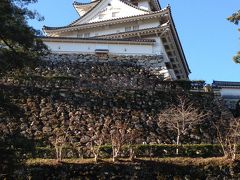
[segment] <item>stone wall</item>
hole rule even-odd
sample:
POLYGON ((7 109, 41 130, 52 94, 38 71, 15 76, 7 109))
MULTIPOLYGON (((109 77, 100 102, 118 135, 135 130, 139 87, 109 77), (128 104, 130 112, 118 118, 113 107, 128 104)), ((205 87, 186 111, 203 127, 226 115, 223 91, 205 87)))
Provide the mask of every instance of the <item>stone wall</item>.
MULTIPOLYGON (((177 102, 177 95, 185 95, 197 107, 203 110, 210 109, 217 114, 210 120, 203 121, 200 128, 199 126, 194 127, 185 135, 183 143, 211 143, 215 141, 215 132, 213 127, 211 127, 211 122, 217 119, 220 113, 218 108, 214 103, 212 93, 190 93, 183 88, 171 82, 163 81, 163 77, 152 73, 151 69, 143 67, 137 64, 137 60, 120 58, 116 60, 91 60, 98 57, 90 55, 85 56, 81 55, 71 55, 74 57, 62 55, 50 55, 43 61, 38 62, 36 66, 14 71, 8 73, 0 79, 0 127, 4 133, 11 133, 16 130, 26 137, 35 139, 40 145, 51 146, 54 139, 60 130, 68 130, 70 135, 66 144, 75 148, 80 146, 86 148, 89 144, 89 140, 94 136, 89 129, 100 129, 105 122, 110 119, 109 132, 115 122, 126 122, 132 129, 136 129, 142 134, 134 139, 134 143, 140 144, 144 143, 174 143, 174 133, 158 126, 157 122, 158 114, 164 109, 177 102)), ((110 138, 106 138, 106 143, 109 143, 110 138)))
MULTIPOLYGON (((139 66, 146 69, 150 70, 152 73, 157 74, 162 74, 167 73, 167 70, 164 62, 163 61, 164 59, 162 55, 140 55, 142 56, 136 55, 110 55, 112 54, 107 55, 87 54, 55 54, 53 53, 46 56, 42 59, 44 60, 57 61, 68 61, 85 63, 88 62, 106 62, 118 65, 121 64, 129 64, 133 66, 139 66)), ((165 74, 165 77, 169 76, 169 74, 165 74)))
MULTIPOLYGON (((54 137, 54 130, 71 128, 72 133, 79 132, 77 136, 72 137, 71 142, 83 144, 86 143, 90 136, 88 131, 89 127, 96 129, 109 118, 114 121, 117 120, 123 120, 130 123, 132 127, 137 128, 145 134, 138 139, 136 139, 136 143, 148 142, 146 143, 170 143, 174 142, 174 137, 168 132, 158 126, 156 121, 158 113, 171 104, 177 103, 176 99, 178 94, 183 94, 186 90, 169 82, 167 84, 161 76, 154 74, 151 68, 146 68, 139 64, 146 61, 150 67, 152 60, 153 57, 143 57, 142 55, 140 60, 135 57, 115 56, 108 57, 101 59, 93 55, 62 55, 50 54, 45 60, 41 61, 34 67, 26 67, 20 70, 9 72, 0 79, 1 93, 3 98, 2 102, 16 108, 14 112, 11 111, 12 108, 6 109, 7 106, 2 107, 2 122, 7 122, 10 117, 21 123, 20 130, 23 135, 37 139, 42 139, 47 145, 49 139, 54 137)), ((211 93, 185 93, 189 98, 195 101, 197 107, 204 109, 213 106, 213 97, 211 93)), ((206 123, 206 131, 197 132, 193 135, 187 134, 189 142, 212 142, 212 131, 209 127, 209 123, 206 123)), ((9 124, 2 123, 2 127, 7 131, 11 132, 11 128, 9 124)))
POLYGON ((13 71, 1 78, 1 82, 4 84, 24 85, 38 87, 43 87, 66 88, 71 87, 74 89, 78 87, 101 88, 101 89, 106 88, 117 89, 122 88, 147 90, 152 89, 165 90, 169 84, 164 84, 163 81, 168 75, 162 66, 162 61, 161 56, 115 56, 99 57, 95 55, 71 54, 51 54, 43 58, 43 60, 34 68, 27 68, 27 67, 19 72, 13 71), (161 74, 165 71, 165 75, 161 74))

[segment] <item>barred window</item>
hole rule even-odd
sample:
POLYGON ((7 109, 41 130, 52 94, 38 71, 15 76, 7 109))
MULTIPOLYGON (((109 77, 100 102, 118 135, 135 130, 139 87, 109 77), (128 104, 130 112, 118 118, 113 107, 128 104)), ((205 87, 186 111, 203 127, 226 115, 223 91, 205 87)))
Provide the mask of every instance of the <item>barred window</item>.
POLYGON ((131 26, 127 26, 129 27, 125 27, 125 32, 131 31, 131 26))
POLYGON ((133 25, 133 30, 139 30, 139 25, 135 25, 134 27, 133 25))

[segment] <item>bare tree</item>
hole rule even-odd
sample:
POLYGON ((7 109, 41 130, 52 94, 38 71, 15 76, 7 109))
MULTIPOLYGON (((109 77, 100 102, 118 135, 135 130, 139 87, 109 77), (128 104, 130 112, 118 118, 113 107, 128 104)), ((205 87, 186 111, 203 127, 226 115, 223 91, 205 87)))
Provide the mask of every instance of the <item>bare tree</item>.
POLYGON ((240 118, 233 118, 227 121, 222 118, 221 118, 218 123, 215 123, 214 125, 217 131, 217 138, 222 148, 224 155, 225 158, 234 160, 236 159, 237 147, 237 143, 239 143, 240 137, 240 118))
MULTIPOLYGON (((175 131, 176 135, 176 141, 177 147, 180 143, 181 137, 181 136, 186 134, 189 129, 193 126, 205 119, 207 115, 208 114, 201 111, 201 110, 195 107, 193 103, 189 102, 189 100, 185 97, 179 96, 178 99, 179 102, 178 105, 173 105, 168 108, 161 113, 159 114, 158 121, 158 125, 161 129, 162 126, 166 126, 169 130, 175 131)), ((179 151, 178 146, 175 153, 178 155, 179 151)))
POLYGON ((112 129, 110 133, 111 137, 112 151, 113 158, 113 162, 116 162, 120 152, 121 151, 123 146, 126 142, 127 138, 127 133, 128 123, 120 121, 116 121, 112 127, 112 129))
POLYGON ((127 140, 129 151, 129 157, 131 161, 133 161, 135 157, 135 154, 134 143, 136 143, 136 139, 140 137, 142 135, 142 131, 139 131, 141 130, 134 128, 136 127, 130 127, 132 128, 128 128, 127 131, 127 140))
POLYGON ((101 146, 105 143, 107 139, 107 135, 109 134, 109 129, 111 121, 110 118, 106 117, 104 122, 103 125, 99 126, 94 128, 95 127, 91 127, 90 126, 88 135, 89 134, 91 135, 90 144, 90 149, 94 156, 95 162, 96 163, 98 162, 100 150, 101 146))
POLYGON ((67 140, 68 132, 66 131, 62 128, 56 128, 53 132, 54 135, 50 139, 51 142, 55 148, 56 153, 56 157, 57 161, 61 161, 62 159, 62 151, 67 142, 67 140))
POLYGON ((100 149, 103 144, 104 140, 104 133, 100 132, 101 131, 95 132, 94 131, 96 131, 92 128, 91 128, 88 130, 93 132, 91 132, 92 134, 92 136, 90 142, 90 149, 92 153, 94 156, 95 163, 97 163, 98 162, 100 149))

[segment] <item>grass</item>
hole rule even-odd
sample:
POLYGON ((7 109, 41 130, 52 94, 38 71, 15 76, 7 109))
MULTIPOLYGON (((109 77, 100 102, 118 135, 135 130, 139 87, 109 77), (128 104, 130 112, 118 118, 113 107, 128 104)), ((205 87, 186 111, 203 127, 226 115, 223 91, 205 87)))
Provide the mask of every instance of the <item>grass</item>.
POLYGON ((89 159, 91 158, 87 159, 64 159, 60 162, 55 159, 47 159, 37 158, 35 159, 28 159, 25 164, 29 166, 45 165, 52 166, 57 166, 65 163, 68 164, 90 164, 94 163, 94 159, 89 159))
MULTIPOLYGON (((187 165, 196 166, 202 166, 209 165, 218 166, 231 165, 233 162, 230 160, 223 157, 202 158, 198 158, 178 157, 172 158, 168 157, 170 158, 138 158, 133 162, 126 158, 120 158, 118 162, 115 164, 128 164, 150 162, 158 163, 171 164, 181 166, 189 166, 187 165)), ((55 159, 45 159, 38 158, 34 159, 29 159, 26 161, 26 165, 29 166, 46 166, 44 165, 51 166, 60 166, 64 164, 73 164, 77 165, 86 164, 95 164, 94 160, 93 158, 83 159, 64 159, 60 162, 59 162, 55 159)), ((101 159, 98 163, 113 164, 112 159, 108 158, 109 159, 101 159)))

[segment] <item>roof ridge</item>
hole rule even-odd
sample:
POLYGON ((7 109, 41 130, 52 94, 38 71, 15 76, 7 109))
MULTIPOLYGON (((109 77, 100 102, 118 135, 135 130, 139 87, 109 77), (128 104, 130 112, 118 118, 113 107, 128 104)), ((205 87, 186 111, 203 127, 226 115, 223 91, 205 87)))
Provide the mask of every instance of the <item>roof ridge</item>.
POLYGON ((214 83, 240 83, 240 82, 234 81, 225 81, 213 80, 214 83))
POLYGON ((75 1, 74 0, 73 5, 86 5, 95 3, 99 1, 102 1, 100 0, 93 0, 95 1, 87 2, 79 2, 75 1))
MULTIPOLYGON (((98 3, 96 0, 97 3, 87 12, 81 17, 80 17, 68 25, 66 26, 71 26, 72 25, 82 18, 86 16, 88 14, 101 2, 102 2, 102 0, 98 0, 98 3)), ((73 5, 74 5, 74 4, 73 3, 73 5)))
MULTIPOLYGON (((96 2, 98 2, 94 5, 96 6, 94 6, 86 13, 81 17, 77 19, 68 25, 72 25, 84 17, 88 14, 90 13, 88 12, 90 12, 102 1, 104 0, 96 0, 94 1, 93 1, 90 3, 89 4, 96 2)), ((148 10, 147 10, 139 8, 139 7, 134 5, 131 3, 124 0, 118 0, 121 2, 129 6, 138 10, 140 10, 146 12, 153 12, 148 10)), ((75 0, 74 4, 76 2, 77 3, 75 0)), ((84 5, 83 3, 82 5, 84 5)))

